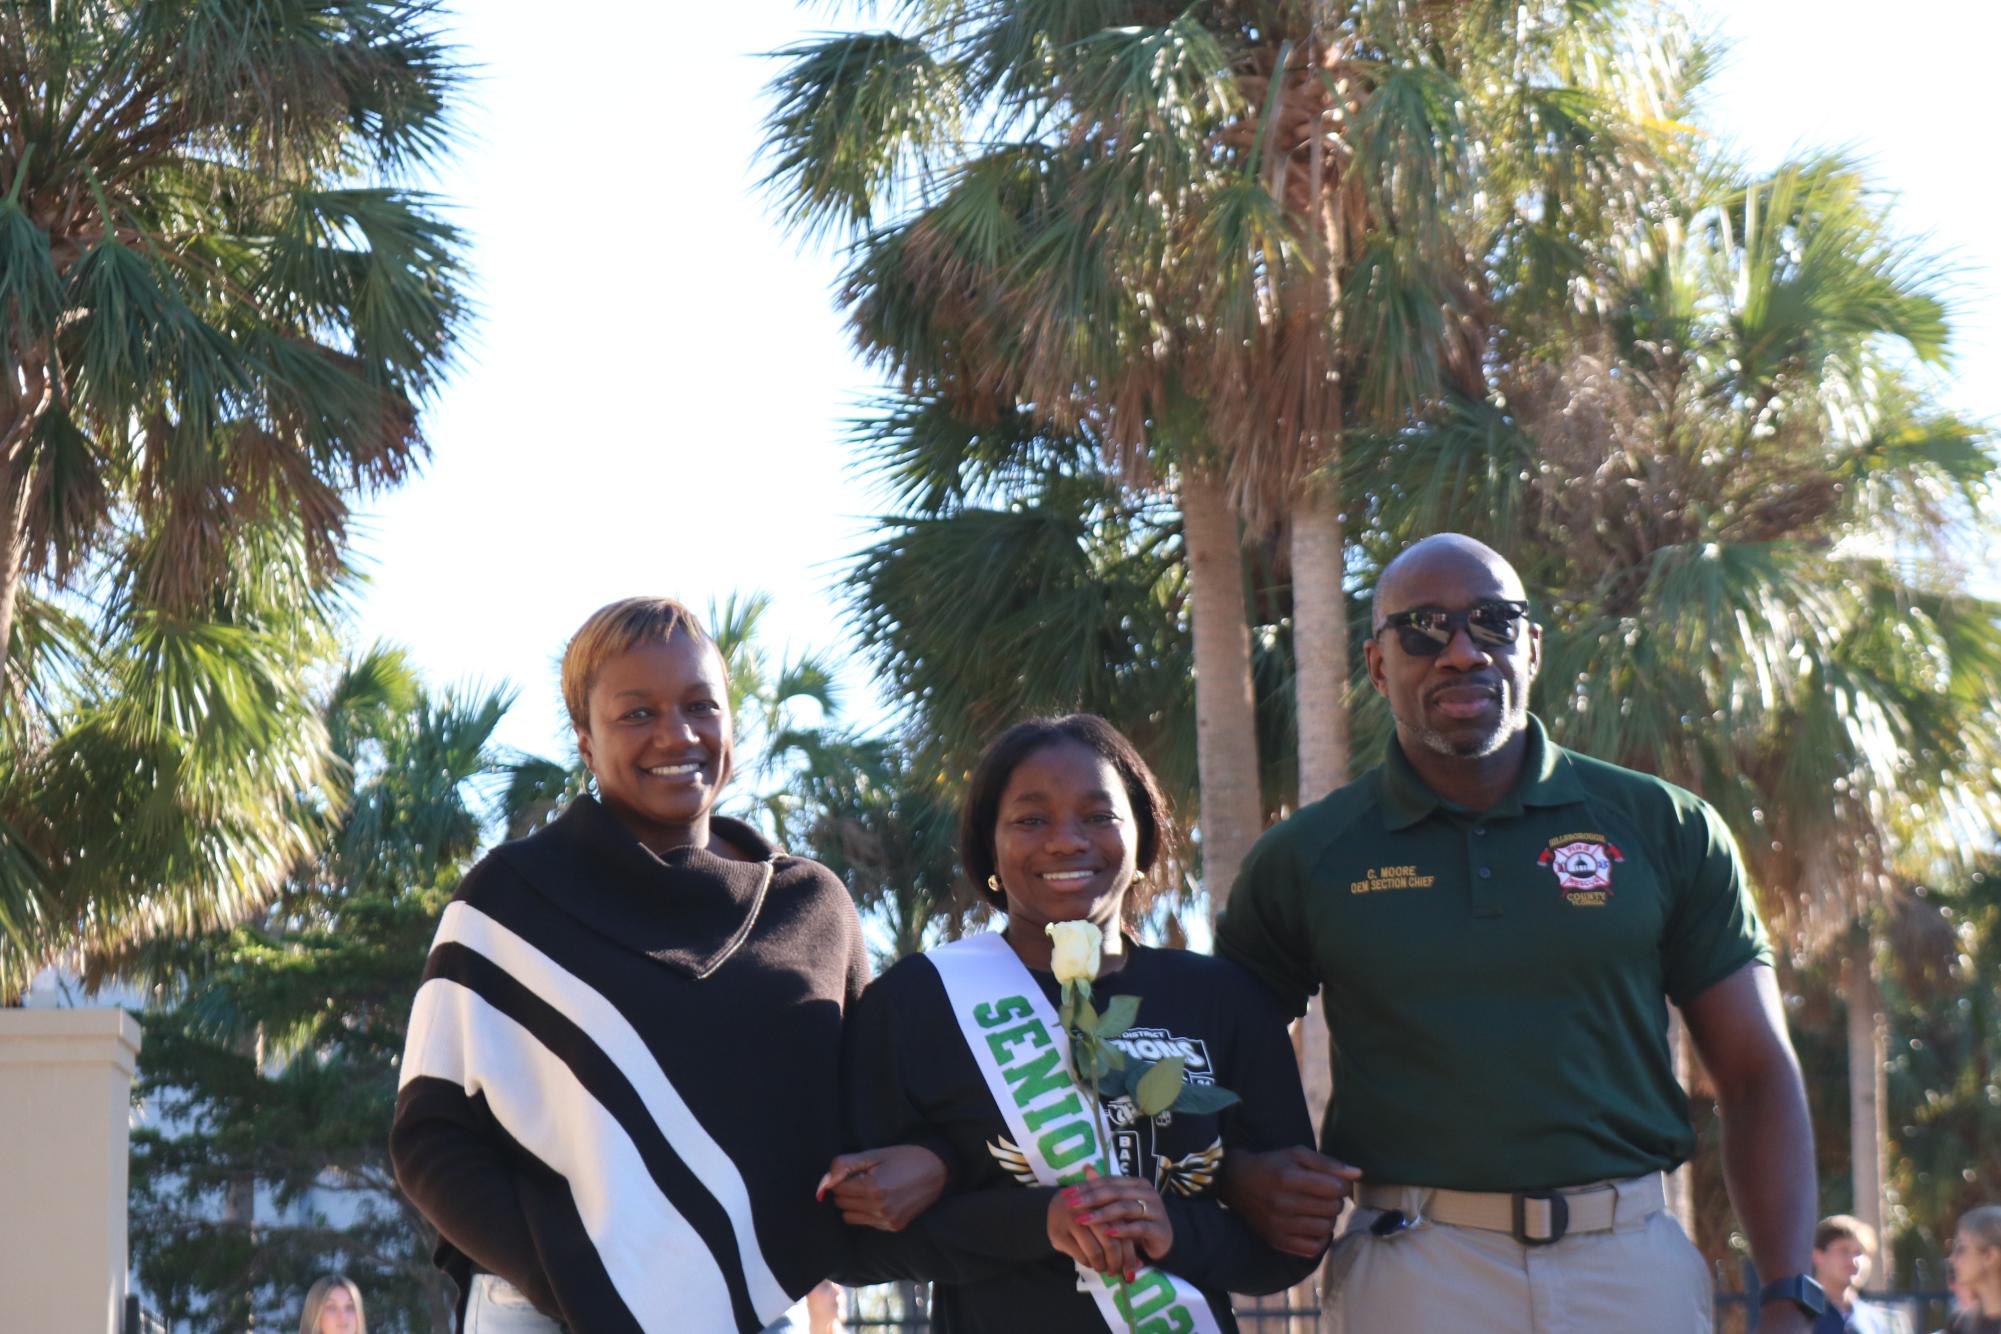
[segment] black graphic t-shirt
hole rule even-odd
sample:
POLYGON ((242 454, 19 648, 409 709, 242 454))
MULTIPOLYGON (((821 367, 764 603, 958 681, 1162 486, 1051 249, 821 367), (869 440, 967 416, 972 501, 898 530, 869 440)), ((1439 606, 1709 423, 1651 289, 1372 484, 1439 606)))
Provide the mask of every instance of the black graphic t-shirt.
MULTIPOLYGON (((933 1326, 947 1334, 1057 1334, 1105 1327, 1090 1296, 1078 1290, 1075 1266, 1049 1245, 1045 1222, 1052 1189, 1036 1185, 953 1018, 938 972, 923 958, 909 958, 877 978, 851 1012, 844 1034, 846 1134, 855 1147, 915 1140, 952 1145, 958 1187, 887 1248, 901 1276, 934 1278, 933 1326)), ((1282 1012, 1265 988, 1233 964, 1186 951, 1153 949, 1130 943, 1127 964, 1093 984, 1099 1009, 1121 993, 1141 997, 1138 1021, 1122 1041, 1129 1054, 1150 1061, 1181 1055, 1189 1082, 1221 1084, 1243 1099, 1218 1113, 1165 1112, 1147 1119, 1125 1098, 1107 1106, 1119 1170, 1154 1182, 1168 1210, 1176 1238, 1164 1267, 1204 1291, 1222 1329, 1233 1330, 1226 1293, 1279 1291, 1310 1274, 1315 1262, 1279 1254, 1256 1240, 1215 1198, 1216 1176, 1227 1152, 1307 1145, 1312 1135, 1282 1012)), ((1060 997, 1053 975, 1032 972, 1053 1010, 1060 997)))

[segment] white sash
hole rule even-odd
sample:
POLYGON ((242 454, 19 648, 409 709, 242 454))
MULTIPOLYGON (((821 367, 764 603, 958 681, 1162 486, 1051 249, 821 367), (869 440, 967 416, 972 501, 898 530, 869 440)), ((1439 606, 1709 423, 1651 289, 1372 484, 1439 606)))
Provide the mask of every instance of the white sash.
MULTIPOLYGON (((1038 1181, 1049 1187, 1082 1181, 1085 1166, 1104 1167, 1100 1146, 1108 1142, 1105 1127, 1071 1077, 1069 1039, 1032 975, 1000 934, 990 933, 942 945, 924 956, 939 972, 953 1013, 996 1106, 1038 1181)), ((1133 1282, 1098 1274, 1078 1264, 1079 1287, 1091 1295, 1108 1327, 1122 1334, 1131 1326, 1139 1334, 1220 1334, 1206 1298, 1185 1280, 1151 1266, 1140 1267, 1133 1282)))

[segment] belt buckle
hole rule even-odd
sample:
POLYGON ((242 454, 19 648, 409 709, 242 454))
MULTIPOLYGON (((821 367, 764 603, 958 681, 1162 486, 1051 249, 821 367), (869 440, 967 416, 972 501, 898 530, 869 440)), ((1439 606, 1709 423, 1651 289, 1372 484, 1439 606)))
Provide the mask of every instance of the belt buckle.
POLYGON ((1554 1244, 1566 1235, 1569 1221, 1569 1212, 1566 1198, 1557 1192, 1517 1192, 1512 1194, 1512 1237, 1525 1246, 1542 1246, 1554 1244), (1548 1203, 1549 1207, 1548 1221, 1549 1235, 1541 1237, 1530 1235, 1527 1223, 1527 1206, 1531 1201, 1548 1203))

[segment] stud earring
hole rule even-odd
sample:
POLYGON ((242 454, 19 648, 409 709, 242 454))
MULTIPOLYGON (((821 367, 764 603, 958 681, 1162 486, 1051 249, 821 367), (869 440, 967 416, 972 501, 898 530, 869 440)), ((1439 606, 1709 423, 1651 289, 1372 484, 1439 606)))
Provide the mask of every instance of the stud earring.
POLYGON ((986 881, 986 884, 991 893, 998 895, 1004 895, 1004 890, 996 875, 990 874, 986 881))

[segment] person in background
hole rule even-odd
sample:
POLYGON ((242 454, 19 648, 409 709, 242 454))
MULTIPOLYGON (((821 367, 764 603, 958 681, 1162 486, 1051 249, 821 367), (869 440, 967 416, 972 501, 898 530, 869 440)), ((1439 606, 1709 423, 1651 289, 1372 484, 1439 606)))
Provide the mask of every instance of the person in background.
POLYGON ((1947 1286, 1949 1294, 1946 1324, 1931 1334, 1960 1334, 1965 1329, 1967 1317, 1973 1306, 1973 1300, 1969 1287, 1950 1275, 1949 1265, 1947 1286))
POLYGON ((317 1280, 308 1291, 301 1314, 300 1334, 365 1334, 365 1319, 361 1294, 354 1281, 342 1275, 327 1275, 317 1280))
POLYGON ((1984 1205, 1970 1211, 1960 1218, 1949 1257, 1955 1294, 1964 1293, 1961 1307, 1947 1327, 1951 1334, 2001 1334, 2001 1205, 1984 1205))
POLYGON ((1815 1228, 1812 1253, 1815 1276, 1826 1296, 1827 1308, 1812 1326, 1812 1334, 1902 1334, 1901 1324, 1889 1310, 1864 1301, 1859 1293, 1868 1280, 1877 1246, 1876 1232, 1867 1224, 1849 1215, 1833 1215, 1821 1220, 1815 1228))
MULTIPOLYGON (((846 1244, 840 1216, 815 1199, 815 1183, 841 1145, 839 1052, 844 1014, 869 976, 856 908, 841 880, 818 862, 785 855, 751 826, 713 811, 734 767, 728 681, 720 651, 687 608, 666 598, 632 598, 600 608, 575 634, 563 656, 562 694, 594 787, 543 829, 493 850, 469 872, 441 920, 412 1013, 390 1146, 399 1185, 442 1235, 437 1261, 460 1285, 466 1334, 605 1334, 609 1331, 759 1332, 837 1267, 846 1244)), ((946 1164, 936 1151, 899 1143, 851 1159, 842 1188, 885 1227, 900 1226, 947 1184, 946 1164)))

